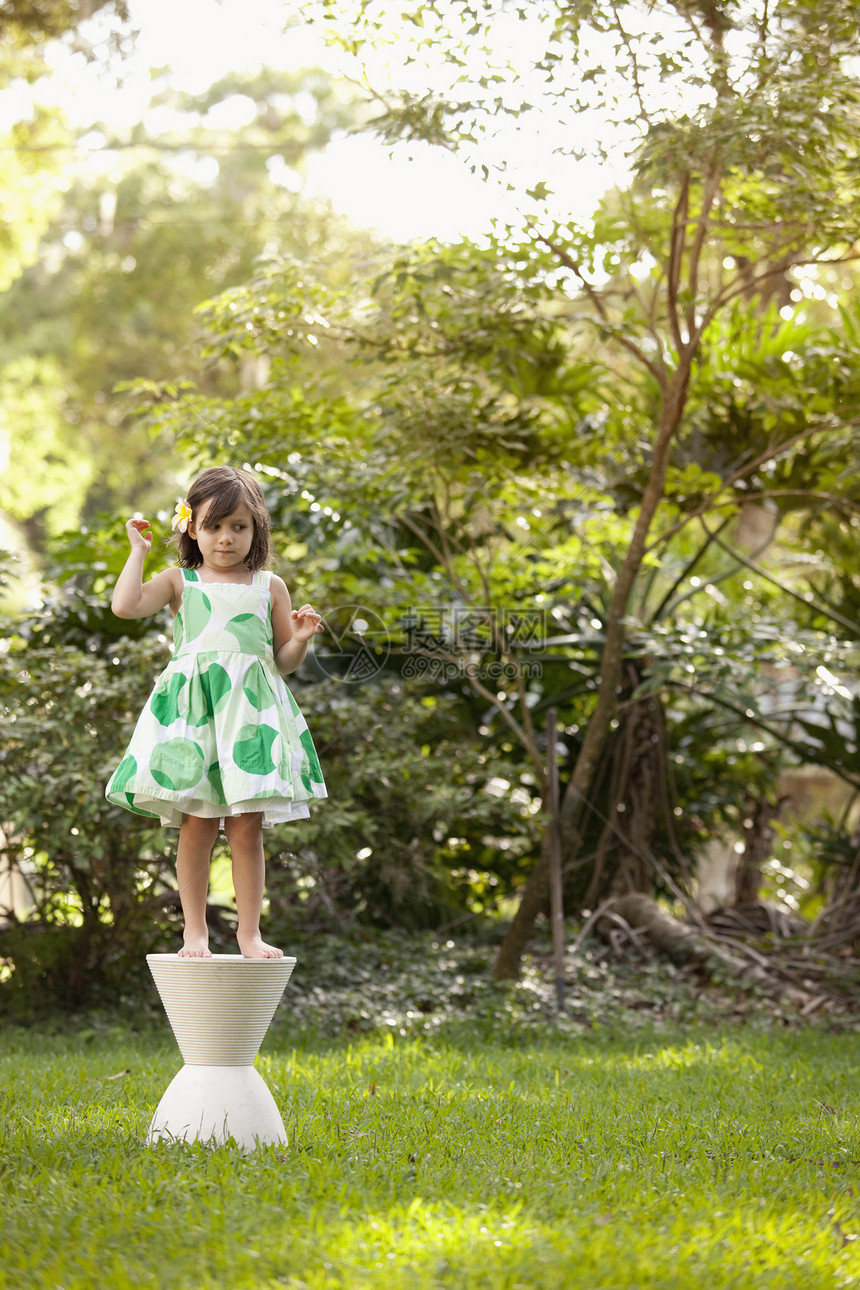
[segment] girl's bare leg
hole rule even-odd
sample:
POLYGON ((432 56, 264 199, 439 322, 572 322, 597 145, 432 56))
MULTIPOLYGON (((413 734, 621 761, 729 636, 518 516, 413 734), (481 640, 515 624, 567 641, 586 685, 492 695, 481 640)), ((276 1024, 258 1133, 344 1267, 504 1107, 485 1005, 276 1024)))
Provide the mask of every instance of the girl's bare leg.
POLYGON ((212 850, 219 826, 219 820, 183 815, 177 852, 177 879, 185 926, 182 949, 178 952, 180 957, 211 957, 208 945, 208 928, 206 920, 206 906, 208 894, 210 861, 212 850))
POLYGON ((225 818, 225 833, 231 849, 233 881, 238 915, 237 941, 243 956, 247 958, 283 958, 283 951, 265 943, 260 935, 260 921, 265 879, 265 863, 262 838, 262 813, 254 813, 225 818))

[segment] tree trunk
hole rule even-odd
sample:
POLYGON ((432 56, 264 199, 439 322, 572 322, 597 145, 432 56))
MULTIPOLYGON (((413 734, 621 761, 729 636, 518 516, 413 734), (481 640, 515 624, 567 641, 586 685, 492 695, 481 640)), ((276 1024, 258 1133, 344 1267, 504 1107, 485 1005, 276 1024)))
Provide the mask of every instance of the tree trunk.
MULTIPOLYGON (((600 680, 596 707, 588 723, 573 772, 561 804, 559 823, 562 837, 562 861, 565 868, 575 863, 580 843, 579 828, 582 806, 587 802, 591 786, 618 703, 626 636, 625 623, 630 596, 643 559, 650 529, 663 495, 673 440, 684 413, 689 381, 692 347, 688 345, 682 353, 679 368, 663 390, 663 408, 660 416, 651 467, 630 544, 617 576, 608 614, 605 642, 600 665, 600 680)), ((541 857, 527 880, 517 912, 501 945, 493 970, 495 979, 512 979, 519 975, 522 954, 529 940, 537 914, 546 906, 548 895, 548 863, 546 846, 542 846, 541 857)))
MULTIPOLYGON (((577 908, 594 909, 610 897, 649 892, 653 884, 653 866, 649 861, 664 812, 664 794, 661 783, 664 767, 659 744, 664 735, 659 700, 649 697, 623 706, 618 729, 612 738, 610 782, 606 807, 606 820, 598 842, 593 865, 582 871, 580 881, 575 884, 578 893, 577 908)), ((625 693, 634 693, 641 677, 633 661, 628 661, 625 693)))
POLYGON ((734 903, 735 907, 754 904, 758 901, 762 878, 761 865, 772 856, 774 835, 773 822, 779 814, 783 799, 775 803, 764 801, 757 802, 751 812, 751 821, 745 832, 745 845, 736 869, 734 903))

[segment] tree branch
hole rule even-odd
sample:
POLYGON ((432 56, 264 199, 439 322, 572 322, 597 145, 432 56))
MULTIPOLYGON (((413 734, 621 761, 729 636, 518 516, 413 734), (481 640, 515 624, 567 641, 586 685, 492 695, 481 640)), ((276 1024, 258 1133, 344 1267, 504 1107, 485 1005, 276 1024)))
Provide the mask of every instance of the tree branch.
MULTIPOLYGON (((833 607, 822 605, 808 599, 802 594, 793 590, 770 574, 754 561, 735 550, 714 534, 715 543, 740 564, 777 588, 787 596, 803 604, 807 609, 811 609, 838 623, 860 635, 860 625, 842 615, 833 607)), ((702 519, 699 519, 706 533, 710 532, 702 519)))
MULTIPOLYGON (((683 259, 689 202, 689 174, 686 172, 681 182, 681 189, 673 213, 668 262, 667 285, 667 313, 670 330, 679 358, 684 348, 684 342, 681 335, 678 311, 678 297, 683 259)), ((688 338, 688 342, 692 340, 692 333, 688 338)))
MULTIPOLYGON (((603 320, 610 323, 604 300, 596 289, 585 277, 576 261, 561 247, 545 235, 538 234, 536 240, 544 244, 579 280, 587 296, 603 320)), ((661 390, 665 389, 666 381, 665 375, 658 366, 653 363, 639 346, 622 333, 614 332, 614 339, 632 354, 641 365, 645 367, 654 378, 661 390)))
MULTIPOLYGON (((706 542, 686 565, 671 585, 650 617, 651 622, 659 620, 661 614, 681 583, 687 579, 693 569, 704 556, 715 539, 715 535, 708 533, 706 542)), ((719 531, 730 523, 732 517, 728 516, 724 521, 719 531)))
MULTIPOLYGON (((792 739, 759 717, 749 714, 751 710, 740 706, 714 693, 694 684, 674 679, 669 679, 664 683, 667 687, 700 697, 712 704, 734 714, 744 722, 769 735, 780 745, 791 750, 804 762, 809 762, 809 747, 792 739)), ((829 761, 823 760, 816 764, 825 765, 845 782, 860 790, 860 781, 843 768, 829 761)))
POLYGON ((619 17, 617 4, 613 0, 612 7, 615 28, 621 37, 627 52, 633 74, 633 83, 635 95, 639 106, 639 118, 649 124, 650 118, 644 102, 638 60, 632 46, 629 34, 624 28, 619 17))
MULTIPOLYGON (((681 531, 688 523, 720 505, 729 505, 729 502, 719 503, 720 496, 726 490, 770 459, 785 452, 792 447, 816 434, 823 432, 827 428, 819 424, 807 428, 780 444, 769 448, 752 461, 737 470, 724 481, 717 490, 698 507, 655 538, 646 549, 646 555, 681 531)), ((860 425, 860 418, 856 418, 829 429, 839 429, 860 425)))
POLYGON ((733 300, 751 292, 768 279, 798 268, 813 266, 822 266, 856 262, 860 257, 860 249, 844 256, 836 257, 819 256, 802 259, 796 259, 785 253, 777 265, 760 274, 754 274, 745 281, 735 276, 717 296, 705 316, 699 329, 700 336, 719 311, 733 300))
POLYGON ((702 252, 710 225, 710 213, 719 190, 719 175, 715 168, 710 172, 702 190, 702 208, 697 221, 696 230, 689 258, 688 284, 690 297, 687 308, 688 334, 692 342, 694 334, 697 341, 701 337, 702 329, 697 329, 695 311, 699 285, 699 270, 702 252))

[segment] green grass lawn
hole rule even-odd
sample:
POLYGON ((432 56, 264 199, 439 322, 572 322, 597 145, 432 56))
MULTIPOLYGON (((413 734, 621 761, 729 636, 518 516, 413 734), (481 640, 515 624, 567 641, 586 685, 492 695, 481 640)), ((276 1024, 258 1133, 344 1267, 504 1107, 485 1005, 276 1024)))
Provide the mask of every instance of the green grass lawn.
POLYGON ((302 1038, 279 1013, 257 1064, 283 1112, 290 1144, 243 1154, 234 1148, 141 1143, 155 1105, 181 1062, 166 1023, 138 1033, 107 1028, 63 1035, 7 1027, 0 1056, 0 1286, 44 1290, 108 1287, 222 1288, 445 1287, 496 1290, 557 1290, 561 1287, 781 1287, 791 1290, 860 1286, 860 1145, 858 1138, 860 1036, 812 1029, 680 1027, 626 1034, 597 1028, 564 1034, 549 1022, 540 1033, 511 1027, 497 1037, 459 1022, 426 1037, 373 1033, 350 1041, 302 1038))

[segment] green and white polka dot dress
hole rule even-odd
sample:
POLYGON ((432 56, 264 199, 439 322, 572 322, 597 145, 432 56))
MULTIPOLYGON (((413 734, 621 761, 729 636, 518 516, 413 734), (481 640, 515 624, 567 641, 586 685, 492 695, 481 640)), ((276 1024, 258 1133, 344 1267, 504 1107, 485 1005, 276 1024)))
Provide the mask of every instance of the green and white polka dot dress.
POLYGON ((125 755, 106 788, 107 799, 140 815, 158 818, 164 825, 180 827, 183 814, 212 818, 262 811, 267 826, 309 816, 308 801, 327 796, 319 761, 304 718, 274 664, 269 572, 255 572, 252 585, 201 583, 195 570, 183 570, 183 601, 174 621, 174 656, 158 679, 135 729, 125 755))

